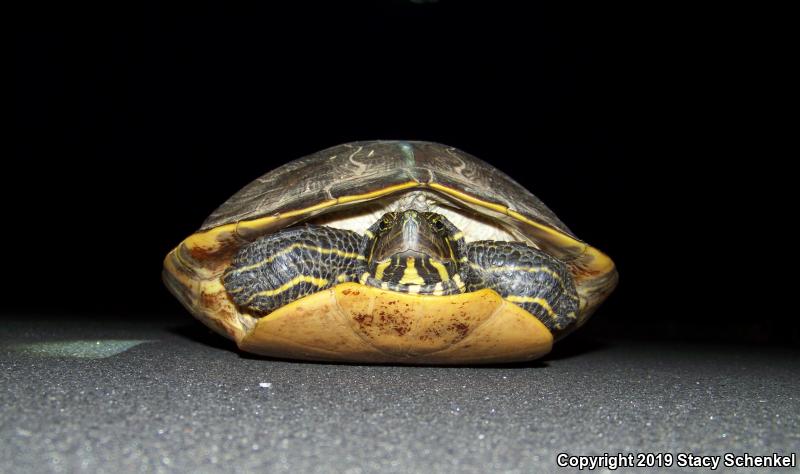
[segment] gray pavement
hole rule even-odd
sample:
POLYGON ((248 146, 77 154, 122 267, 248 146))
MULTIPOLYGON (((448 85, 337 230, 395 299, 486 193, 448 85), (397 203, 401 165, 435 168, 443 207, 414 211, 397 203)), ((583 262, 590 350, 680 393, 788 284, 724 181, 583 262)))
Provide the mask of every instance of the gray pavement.
POLYGON ((793 349, 694 344, 596 341, 572 335, 550 358, 532 364, 463 368, 345 365, 260 359, 242 354, 184 314, 162 319, 98 320, 5 315, 0 332, 0 472, 546 472, 554 470, 557 453, 584 454, 657 452, 707 454, 740 453, 763 454, 800 452, 800 352, 793 349))

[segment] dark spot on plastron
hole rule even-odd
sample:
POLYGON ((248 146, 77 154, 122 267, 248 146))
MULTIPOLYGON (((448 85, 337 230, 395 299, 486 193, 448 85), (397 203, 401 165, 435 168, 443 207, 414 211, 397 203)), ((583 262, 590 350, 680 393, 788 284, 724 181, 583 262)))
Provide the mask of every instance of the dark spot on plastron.
POLYGON ((382 332, 392 331, 396 333, 397 335, 402 336, 410 331, 410 326, 404 317, 401 311, 395 310, 390 312, 383 310, 382 309, 368 319, 368 324, 375 326, 382 332))
POLYGON ((449 326, 449 329, 451 329, 455 331, 459 334, 460 338, 464 338, 467 334, 469 330, 469 326, 467 324, 458 322, 460 323, 454 323, 449 326))
POLYGON ((421 338, 423 337, 426 339, 440 338, 441 336, 441 332, 437 329, 432 327, 427 329, 425 333, 421 338))
POLYGON ((345 289, 341 292, 345 295, 349 295, 351 294, 351 290, 349 289, 345 289))
POLYGON ((371 326, 373 323, 373 319, 374 321, 373 315, 364 313, 355 316, 354 319, 357 322, 362 326, 371 326))

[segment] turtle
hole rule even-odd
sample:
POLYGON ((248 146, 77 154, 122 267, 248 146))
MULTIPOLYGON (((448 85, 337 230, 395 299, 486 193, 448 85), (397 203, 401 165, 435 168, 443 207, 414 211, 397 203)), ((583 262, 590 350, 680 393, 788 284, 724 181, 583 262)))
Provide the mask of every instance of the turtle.
POLYGON ((556 341, 582 326, 618 283, 617 269, 609 256, 577 238, 557 216, 529 191, 495 167, 459 149, 434 142, 377 140, 353 142, 335 146, 287 163, 252 181, 211 213, 198 230, 178 244, 164 259, 163 279, 170 292, 202 323, 235 342, 241 351, 278 358, 338 362, 456 365, 528 361, 546 355, 556 341))

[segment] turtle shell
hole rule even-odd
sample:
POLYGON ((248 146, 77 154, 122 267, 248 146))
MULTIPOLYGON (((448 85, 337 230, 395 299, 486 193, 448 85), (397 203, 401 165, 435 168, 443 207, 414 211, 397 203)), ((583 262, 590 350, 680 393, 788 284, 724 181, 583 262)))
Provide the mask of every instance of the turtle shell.
MULTIPOLYGON (((227 297, 219 279, 236 250, 260 236, 297 223, 351 208, 358 208, 372 203, 380 209, 387 198, 419 190, 435 194, 454 207, 502 224, 510 238, 528 243, 558 258, 567 264, 573 275, 580 300, 578 322, 572 329, 581 326, 616 285, 617 275, 613 262, 603 253, 578 239, 540 200, 504 173, 483 161, 455 148, 436 143, 405 141, 365 141, 339 145, 290 162, 262 176, 243 188, 211 214, 196 233, 190 236, 169 253, 165 261, 164 279, 168 287, 189 310, 204 323, 253 352, 281 355, 279 350, 258 350, 266 346, 276 346, 275 341, 263 342, 274 335, 266 335, 265 322, 283 318, 279 312, 297 314, 296 302, 261 319, 239 312, 227 297), (255 338, 254 330, 262 335, 255 338)), ((340 358, 333 347, 324 354, 315 353, 305 358, 320 359, 403 361, 414 352, 414 347, 406 347, 402 357, 372 358, 343 351, 340 358)), ((451 297, 416 297, 430 306, 451 297)), ((382 296, 363 286, 359 294, 371 294, 372 306, 382 296)), ((478 360, 515 360, 521 356, 488 358, 483 355, 478 360)), ((282 336, 283 340, 294 338, 290 331, 282 336)), ((303 350, 290 356, 303 358, 303 350)), ((458 362, 477 359, 463 356, 458 362)), ((415 362, 429 362, 416 356, 415 362)), ((461 295, 466 301, 473 297, 461 295)), ((430 361, 442 362, 430 356, 430 361)))

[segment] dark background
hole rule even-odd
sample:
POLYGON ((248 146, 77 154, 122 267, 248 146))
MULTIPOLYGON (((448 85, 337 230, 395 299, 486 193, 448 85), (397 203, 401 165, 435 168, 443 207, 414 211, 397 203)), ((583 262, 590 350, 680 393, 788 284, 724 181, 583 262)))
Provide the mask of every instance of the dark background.
POLYGON ((755 109, 769 101, 779 76, 769 68, 787 60, 754 42, 767 29, 757 18, 731 20, 726 11, 549 10, 516 2, 375 2, 363 3, 261 2, 261 6, 198 1, 166 5, 155 2, 31 6, 15 21, 15 155, 3 164, 5 294, 0 301, 0 314, 93 315, 97 320, 187 314, 160 283, 163 255, 198 227, 210 212, 246 183, 280 164, 339 143, 375 138, 432 140, 455 146, 487 161, 514 177, 551 207, 578 236, 608 253, 619 264, 620 286, 584 330, 589 335, 651 339, 727 341, 761 344, 798 344, 798 320, 786 308, 791 297, 777 268, 791 268, 791 244, 781 243, 783 214, 773 209, 789 195, 779 173, 760 171, 768 152, 751 153, 744 142, 754 139, 754 124, 770 115, 755 109))

